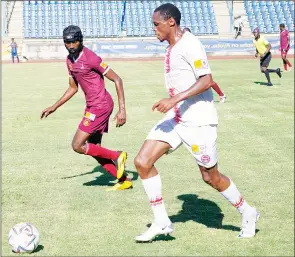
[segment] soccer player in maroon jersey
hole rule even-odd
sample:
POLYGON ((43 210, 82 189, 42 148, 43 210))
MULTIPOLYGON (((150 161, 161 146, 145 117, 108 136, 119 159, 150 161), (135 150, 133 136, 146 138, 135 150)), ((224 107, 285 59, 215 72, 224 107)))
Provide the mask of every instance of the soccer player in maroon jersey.
POLYGON ((114 105, 112 98, 108 91, 105 89, 104 76, 115 83, 119 104, 118 103, 119 110, 115 116, 116 122, 116 127, 124 126, 126 119, 125 100, 122 80, 108 65, 104 63, 100 57, 83 45, 83 36, 79 27, 71 25, 64 29, 63 34, 63 38, 65 46, 69 53, 67 57, 66 62, 69 74, 69 87, 61 98, 54 104, 41 112, 41 119, 46 117, 57 110, 61 106, 69 100, 78 90, 78 83, 85 94, 86 102, 86 106, 84 115, 73 139, 72 144, 73 150, 80 154, 90 155, 98 161, 102 166, 106 170, 112 175, 118 179, 118 183, 111 190, 118 190, 132 188, 132 183, 127 177, 125 171, 125 164, 127 157, 126 151, 114 151, 101 146, 101 141, 103 133, 108 133, 108 128, 109 118, 112 113, 114 105))
MULTIPOLYGON (((222 91, 218 85, 215 81, 214 82, 211 74, 211 79, 212 83, 211 86, 218 95, 219 95, 220 103, 224 103, 226 99, 226 96, 222 91)), ((183 30, 183 33, 187 32, 187 31, 191 33, 191 30, 187 27, 186 26, 183 30)))
POLYGON ((285 30, 285 24, 281 23, 279 28, 280 30, 280 46, 282 61, 283 59, 284 69, 286 71, 291 71, 292 67, 291 63, 290 62, 287 58, 287 54, 290 48, 290 39, 289 32, 286 28, 285 30), (289 65, 289 69, 288 67, 289 65))

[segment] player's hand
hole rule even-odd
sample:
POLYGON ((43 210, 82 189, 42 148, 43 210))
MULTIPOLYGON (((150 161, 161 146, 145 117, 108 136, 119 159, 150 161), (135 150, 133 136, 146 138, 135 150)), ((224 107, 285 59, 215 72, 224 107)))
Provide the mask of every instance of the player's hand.
POLYGON ((124 125, 126 122, 126 110, 124 109, 120 109, 115 116, 113 120, 116 120, 116 127, 120 127, 124 125))
POLYGON ((259 54, 257 52, 255 55, 256 59, 257 58, 259 54))
POLYGON ((56 111, 56 110, 57 109, 52 106, 51 106, 47 108, 42 111, 41 114, 40 118, 42 119, 47 117, 48 116, 52 113, 56 111))
POLYGON ((167 113, 170 109, 174 107, 176 103, 172 97, 170 98, 165 98, 159 101, 153 105, 152 110, 155 111, 153 110, 158 109, 156 110, 162 113, 167 113))

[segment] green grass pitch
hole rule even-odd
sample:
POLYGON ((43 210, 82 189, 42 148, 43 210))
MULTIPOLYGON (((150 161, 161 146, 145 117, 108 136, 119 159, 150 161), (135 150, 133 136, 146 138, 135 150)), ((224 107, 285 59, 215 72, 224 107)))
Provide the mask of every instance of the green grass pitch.
MULTIPOLYGON (((257 256, 294 256, 294 76, 294 72, 284 73, 282 79, 271 73, 273 87, 266 87, 256 82, 266 82, 265 76, 260 73, 258 59, 209 61, 215 78, 228 97, 226 104, 218 104, 218 97, 214 94, 219 115, 219 130, 218 145, 220 170, 234 181, 247 201, 258 208, 261 214, 256 237, 249 240, 236 239, 241 223, 240 214, 217 192, 204 183, 192 157, 184 147, 160 160, 156 165, 161 175, 163 183, 163 196, 168 213, 175 225, 175 232, 168 237, 160 238, 150 244, 136 244, 133 237, 145 230, 147 225, 152 221, 152 213, 141 182, 135 171, 133 160, 150 129, 163 115, 151 111, 152 104, 167 95, 164 85, 163 66, 162 61, 124 61, 107 63, 123 78, 127 105, 127 125, 117 129, 113 120, 110 124, 110 132, 103 137, 103 145, 113 149, 122 149, 128 151, 127 170, 134 181, 134 189, 125 191, 105 192, 115 180, 101 169, 91 157, 76 154, 71 148, 71 140, 82 117, 85 103, 82 91, 45 120, 39 118, 41 110, 55 102, 64 92, 69 84, 65 63, 15 64, 3 64, 2 80, 2 255, 14 256, 8 244, 7 235, 12 226, 20 222, 32 222, 39 230, 41 235, 40 248, 30 256, 257 256)), ((117 104, 114 83, 107 82, 106 86, 117 104)), ((273 59, 270 66, 274 68, 283 66, 280 59, 273 59)))

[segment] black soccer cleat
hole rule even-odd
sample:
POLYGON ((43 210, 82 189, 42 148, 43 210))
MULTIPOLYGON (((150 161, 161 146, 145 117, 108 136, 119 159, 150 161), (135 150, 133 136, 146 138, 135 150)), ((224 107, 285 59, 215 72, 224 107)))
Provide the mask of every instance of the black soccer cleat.
POLYGON ((280 69, 279 67, 276 71, 277 75, 281 78, 282 76, 282 74, 280 69))

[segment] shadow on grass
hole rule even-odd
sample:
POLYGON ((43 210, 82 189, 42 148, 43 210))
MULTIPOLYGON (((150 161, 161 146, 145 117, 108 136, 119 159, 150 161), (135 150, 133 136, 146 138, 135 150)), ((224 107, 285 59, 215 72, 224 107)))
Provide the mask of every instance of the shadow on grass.
POLYGON ((180 222, 194 221, 198 223, 202 224, 209 228, 221 229, 228 230, 236 231, 240 231, 240 228, 232 225, 223 225, 222 223, 224 216, 221 210, 217 204, 209 200, 198 198, 198 196, 194 194, 185 194, 177 196, 177 198, 183 201, 182 210, 177 214, 169 217, 173 223, 180 222))
POLYGON ((43 250, 44 248, 44 246, 42 245, 38 245, 37 248, 31 253, 36 253, 43 250))
MULTIPOLYGON (((84 186, 111 186, 115 184, 115 182, 114 182, 116 179, 106 171, 103 167, 99 165, 100 166, 95 167, 92 171, 76 175, 67 177, 63 177, 62 179, 68 179, 77 177, 91 174, 96 173, 100 173, 100 176, 96 177, 97 178, 93 180, 88 182, 83 183, 84 186)), ((134 181, 138 179, 138 173, 134 171, 126 170, 127 175, 132 181, 134 181), (132 176, 129 175, 132 174, 132 176)))
POLYGON ((264 82, 254 81, 254 83, 259 85, 268 86, 268 83, 264 82))
POLYGON ((156 236, 152 241, 145 242, 141 242, 139 241, 136 243, 142 244, 146 244, 159 241, 171 241, 176 240, 176 238, 170 235, 160 235, 156 236))

